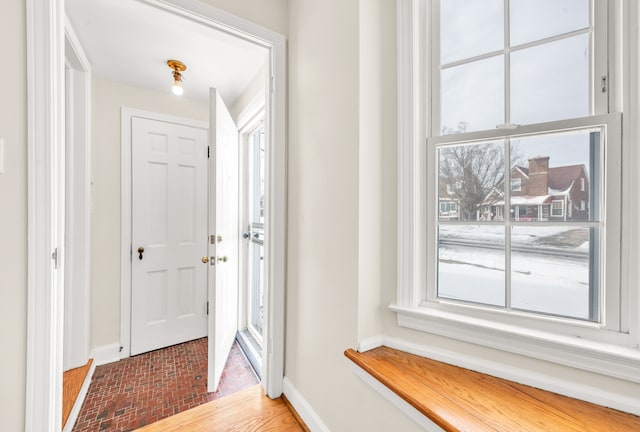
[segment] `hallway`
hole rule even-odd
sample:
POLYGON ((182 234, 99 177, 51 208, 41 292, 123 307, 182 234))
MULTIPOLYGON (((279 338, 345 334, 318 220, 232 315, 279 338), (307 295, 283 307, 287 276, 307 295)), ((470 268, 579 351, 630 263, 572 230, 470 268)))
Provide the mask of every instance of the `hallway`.
POLYGON ((102 431, 130 431, 249 387, 258 383, 258 379, 238 345, 234 344, 224 369, 218 390, 214 393, 207 393, 207 338, 201 338, 193 341, 146 353, 106 365, 96 367, 87 396, 73 430, 77 432, 102 431))

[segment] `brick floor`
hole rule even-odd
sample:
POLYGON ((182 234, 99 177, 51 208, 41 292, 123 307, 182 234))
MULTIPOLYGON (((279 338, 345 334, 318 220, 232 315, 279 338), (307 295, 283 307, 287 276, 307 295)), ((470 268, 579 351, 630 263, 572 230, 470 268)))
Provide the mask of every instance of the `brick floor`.
POLYGON ((207 393, 207 337, 193 341, 143 354, 106 365, 96 367, 89 390, 73 430, 75 432, 102 431, 130 431, 143 426, 237 391, 258 383, 258 379, 243 354, 235 342, 225 367, 218 390, 214 393, 207 393))

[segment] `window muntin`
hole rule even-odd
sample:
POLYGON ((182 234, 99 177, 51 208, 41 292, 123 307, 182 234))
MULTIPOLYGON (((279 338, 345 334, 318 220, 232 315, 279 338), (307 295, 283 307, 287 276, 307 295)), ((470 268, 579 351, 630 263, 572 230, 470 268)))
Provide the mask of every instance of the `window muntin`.
POLYGON ((551 202, 551 217, 563 217, 564 215, 564 202, 561 200, 555 200, 551 202))
MULTIPOLYGON (((604 170, 603 147, 605 127, 590 127, 588 117, 607 109, 596 89, 595 75, 601 72, 605 54, 594 51, 607 46, 596 41, 594 4, 587 0, 546 1, 537 3, 518 0, 487 2, 485 11, 474 11, 482 2, 472 0, 452 1, 434 1, 432 61, 432 137, 428 143, 435 148, 438 203, 449 199, 458 201, 458 214, 454 217, 436 214, 435 243, 435 286, 426 301, 449 300, 598 322, 602 319, 597 301, 602 284, 598 275, 603 262, 598 248, 604 235, 600 211, 603 187, 600 176, 604 170), (564 284, 565 291, 579 288, 580 305, 573 308, 565 300, 552 308, 550 299, 541 294, 538 303, 531 301, 531 285, 545 291, 559 266, 540 266, 537 282, 525 277, 529 270, 515 271, 510 265, 531 262, 535 256, 550 257, 557 253, 564 253, 558 261, 568 257, 577 262, 579 278, 564 284), (495 246, 483 237, 491 237, 502 231, 503 265, 487 264, 496 257, 495 246), (507 132, 524 126, 532 126, 536 133, 520 134, 507 132), (478 140, 474 136, 491 136, 496 129, 504 131, 498 139, 478 140), (514 233, 520 238, 528 238, 535 244, 525 245, 517 243, 514 233), (494 272, 491 290, 487 281, 491 271, 504 273, 501 279, 494 272), (478 30, 477 22, 491 23, 491 29, 478 30), (573 209, 572 204, 583 202, 589 211, 573 209), (473 36, 485 31, 487 37, 481 41, 473 36), (454 283, 467 273, 466 282, 454 283), (572 238, 563 243, 563 235, 572 238)), ((599 38, 606 35, 600 24, 599 38)))
MULTIPOLYGON (((630 150, 636 141, 633 127, 622 136, 622 124, 633 125, 633 119, 624 119, 620 111, 626 106, 634 113, 637 102, 630 87, 634 82, 622 79, 622 64, 636 64, 636 38, 633 32, 636 20, 632 2, 593 1, 592 57, 593 63, 591 98, 593 116, 532 125, 506 125, 500 128, 449 135, 440 135, 439 74, 431 60, 441 58, 437 45, 440 1, 436 0, 400 0, 398 4, 399 76, 398 121, 399 128, 398 181, 399 209, 398 218, 398 299, 389 308, 396 313, 400 326, 474 343, 549 361, 636 381, 635 367, 628 366, 628 356, 636 358, 638 342, 636 311, 637 288, 633 283, 634 273, 628 264, 636 259, 633 229, 629 236, 622 226, 635 219, 629 206, 622 206, 623 184, 633 188, 636 182, 630 150), (436 298, 436 288, 438 231, 433 228, 438 219, 438 209, 434 204, 438 191, 437 153, 436 144, 460 144, 506 137, 531 135, 554 131, 593 127, 606 124, 607 135, 601 138, 607 144, 599 163, 600 173, 592 172, 591 177, 602 179, 602 200, 599 205, 606 230, 598 233, 601 243, 588 246, 598 251, 603 262, 596 279, 601 280, 601 316, 598 322, 528 312, 515 309, 507 310, 470 303, 436 298), (622 256, 622 249, 631 253, 629 257, 622 256)), ((591 185, 586 184, 585 189, 591 191, 591 185)), ((573 201, 574 214, 578 208, 573 201)), ((480 226, 488 222, 476 221, 480 226)))
POLYGON ((441 207, 444 200, 456 199, 460 212, 455 219, 440 214, 436 222, 437 244, 436 286, 434 299, 477 304, 509 310, 598 322, 601 318, 599 269, 604 265, 598 246, 602 240, 603 224, 600 216, 602 181, 605 126, 588 126, 564 131, 541 132, 524 135, 506 135, 497 139, 459 143, 455 141, 456 135, 445 140, 434 139, 429 142, 437 148, 438 198, 441 207), (569 202, 591 201, 590 212, 569 212, 569 202), (588 177, 591 191, 579 191, 580 178, 588 177))
POLYGON ((507 1, 492 1, 464 0, 460 1, 435 1, 433 58, 437 60, 434 65, 434 115, 433 130, 442 135, 492 129, 500 125, 525 124, 588 116, 601 110, 594 111, 594 44, 591 1, 580 0, 532 2, 511 0, 507 1))

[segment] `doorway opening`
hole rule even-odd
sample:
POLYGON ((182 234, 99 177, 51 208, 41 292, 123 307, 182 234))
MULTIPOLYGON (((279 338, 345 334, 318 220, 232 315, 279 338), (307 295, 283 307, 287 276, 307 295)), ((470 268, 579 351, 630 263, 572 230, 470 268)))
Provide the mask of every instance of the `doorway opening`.
MULTIPOLYGON (((61 421, 61 395, 63 363, 63 290, 50 287, 63 286, 63 273, 57 266, 59 257, 65 258, 64 229, 59 209, 64 207, 64 195, 57 192, 64 183, 64 98, 65 82, 61 73, 64 69, 64 0, 45 2, 28 1, 27 13, 28 89, 29 149, 28 153, 29 189, 29 251, 35 251, 29 254, 26 426, 27 431, 51 431, 59 429, 61 421)), ((163 1, 141 0, 130 3, 143 3, 171 15, 217 29, 228 35, 264 47, 267 52, 266 79, 267 83, 266 129, 271 145, 267 150, 266 185, 270 205, 266 207, 265 231, 269 240, 265 244, 265 309, 264 330, 270 343, 262 383, 271 398, 281 395, 283 377, 285 232, 285 40, 283 36, 205 4, 178 0, 163 1)), ((109 359, 113 358, 112 345, 117 357, 119 348, 116 344, 100 347, 92 334, 91 346, 109 359)), ((94 18, 103 19, 104 15, 96 14, 94 18)), ((127 250, 130 254, 130 246, 122 245, 127 250)))

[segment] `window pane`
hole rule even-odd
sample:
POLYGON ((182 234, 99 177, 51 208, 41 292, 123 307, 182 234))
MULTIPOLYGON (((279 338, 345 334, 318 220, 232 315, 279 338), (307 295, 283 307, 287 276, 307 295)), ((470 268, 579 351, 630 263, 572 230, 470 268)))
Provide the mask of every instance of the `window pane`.
POLYGON ((511 212, 513 221, 597 221, 597 211, 598 205, 597 192, 599 188, 597 178, 600 135, 600 130, 585 130, 576 132, 553 134, 522 138, 512 138, 510 145, 511 153, 511 185, 518 178, 520 182, 520 190, 511 189, 511 212))
POLYGON ((497 56, 491 58, 455 67, 445 69, 441 71, 441 131, 442 135, 488 129, 493 129, 498 125, 504 123, 504 56, 497 56))
POLYGON ((597 321, 597 292, 591 273, 591 263, 594 257, 590 257, 590 228, 580 227, 555 226, 543 227, 519 226, 512 229, 511 280, 511 299, 513 308, 529 311, 581 319, 597 321))
POLYGON ((439 188, 440 220, 460 220, 465 221, 488 220, 502 220, 504 213, 504 200, 502 192, 505 172, 504 155, 504 146, 502 142, 486 142, 462 145, 446 146, 438 148, 439 172, 439 188), (441 210, 453 208, 450 203, 455 205, 455 213, 446 213, 441 210))
POLYGON ((513 52, 511 56, 511 124, 527 124, 587 116, 590 112, 590 58, 589 35, 581 35, 546 44, 513 52))
POLYGON ((504 45, 504 0, 458 0, 456 1, 441 1, 441 63, 443 64, 502 49, 504 45))
POLYGON ((589 27, 590 23, 589 0, 510 0, 510 10, 511 26, 510 30, 511 46, 516 46, 521 44, 538 40, 589 27))
POLYGON ((505 228, 501 226, 453 226, 439 225, 438 261, 438 297, 505 307, 505 280, 504 265, 505 261, 504 242, 505 228))

